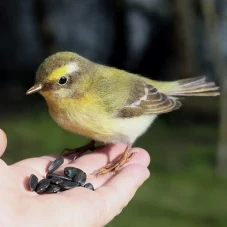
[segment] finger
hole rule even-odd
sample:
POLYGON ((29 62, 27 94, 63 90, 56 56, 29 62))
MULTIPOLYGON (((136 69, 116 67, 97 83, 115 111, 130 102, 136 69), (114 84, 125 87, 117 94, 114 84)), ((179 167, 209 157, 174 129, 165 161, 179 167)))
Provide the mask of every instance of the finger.
POLYGON ((6 148, 7 142, 7 138, 5 133, 0 129, 0 156, 2 156, 6 148))
POLYGON ((101 214, 100 219, 102 221, 101 226, 103 226, 107 223, 111 221, 115 216, 119 214, 132 198, 138 189, 141 185, 149 176, 149 170, 145 167, 139 164, 131 164, 122 169, 119 174, 114 177, 102 187, 101 187, 96 190, 106 202, 106 207, 99 207, 99 212, 96 213, 101 214))

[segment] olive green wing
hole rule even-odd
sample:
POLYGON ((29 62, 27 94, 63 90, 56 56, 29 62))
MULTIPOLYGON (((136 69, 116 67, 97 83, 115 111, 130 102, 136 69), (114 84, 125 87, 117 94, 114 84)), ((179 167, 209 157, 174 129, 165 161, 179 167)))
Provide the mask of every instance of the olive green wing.
POLYGON ((170 96, 168 96, 158 91, 156 88, 149 84, 147 84, 141 81, 136 81, 132 89, 131 90, 129 97, 125 104, 118 112, 118 117, 125 118, 130 118, 143 115, 158 114, 166 113, 177 109, 180 108, 181 104, 179 100, 177 98, 170 96))

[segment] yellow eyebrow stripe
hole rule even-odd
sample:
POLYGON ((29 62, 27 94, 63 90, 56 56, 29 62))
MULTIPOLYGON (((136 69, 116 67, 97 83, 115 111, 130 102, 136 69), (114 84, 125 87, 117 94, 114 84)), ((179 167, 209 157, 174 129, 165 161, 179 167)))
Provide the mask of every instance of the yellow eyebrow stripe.
POLYGON ((66 66, 63 66, 54 70, 50 75, 48 78, 50 80, 56 80, 60 78, 60 77, 69 73, 69 69, 68 65, 64 65, 66 66))

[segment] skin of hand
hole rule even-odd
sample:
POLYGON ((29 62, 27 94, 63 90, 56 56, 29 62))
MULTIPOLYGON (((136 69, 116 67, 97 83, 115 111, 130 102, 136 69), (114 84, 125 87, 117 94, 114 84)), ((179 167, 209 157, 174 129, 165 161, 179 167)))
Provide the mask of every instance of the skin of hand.
MULTIPOLYGON (((132 198, 137 190, 149 176, 149 171, 147 167, 150 161, 150 157, 145 150, 138 148, 133 148, 132 151, 137 153, 132 160, 119 170, 117 174, 110 173, 97 177, 88 174, 88 181, 92 183, 97 190, 93 191, 80 187, 76 188, 56 194, 51 194, 39 195, 28 190, 28 179, 31 173, 35 174, 40 180, 45 176, 47 167, 56 157, 50 156, 37 157, 23 160, 12 165, 8 165, 0 158, 0 173, 1 177, 0 186, 0 226, 59 226, 101 227, 110 222, 115 216, 119 214, 132 198)), ((86 154, 70 163, 71 159, 67 158, 57 173, 62 173, 65 166, 72 166, 80 168, 89 174, 101 167, 121 154, 124 144, 118 144, 103 148, 92 153, 86 154)), ((7 143, 7 139, 4 132, 0 129, 0 156, 3 154, 7 143)))

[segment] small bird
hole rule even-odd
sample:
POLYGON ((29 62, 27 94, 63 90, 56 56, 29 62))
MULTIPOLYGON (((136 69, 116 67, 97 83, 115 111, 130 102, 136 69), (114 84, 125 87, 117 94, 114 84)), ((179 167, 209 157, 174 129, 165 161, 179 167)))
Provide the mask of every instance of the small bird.
POLYGON ((119 160, 109 164, 97 171, 97 175, 104 174, 111 171, 116 171, 131 159, 134 154, 129 152, 136 139, 144 133, 152 123, 158 115, 169 112, 181 108, 180 96, 216 96, 220 94, 218 91, 219 87, 213 82, 204 76, 179 80, 171 82, 157 81, 146 78, 142 76, 111 67, 100 65, 71 52, 58 52, 44 60, 37 70, 35 84, 26 93, 27 95, 39 92, 46 100, 50 114, 57 124, 66 130, 79 134, 92 139, 90 143, 77 149, 71 149, 68 154, 80 151, 81 153, 94 148, 95 140, 107 144, 113 144, 121 142, 128 145, 119 160))

